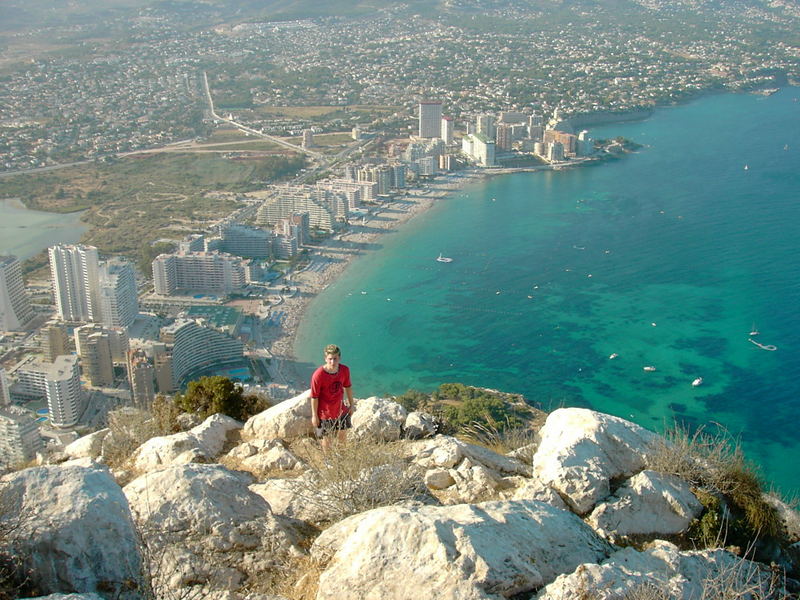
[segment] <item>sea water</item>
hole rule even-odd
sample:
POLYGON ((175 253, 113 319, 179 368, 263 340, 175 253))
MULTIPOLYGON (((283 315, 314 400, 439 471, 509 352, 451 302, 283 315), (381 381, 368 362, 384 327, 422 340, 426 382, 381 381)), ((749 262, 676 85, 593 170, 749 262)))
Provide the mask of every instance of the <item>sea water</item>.
POLYGON ((638 152, 598 166, 496 177, 463 189, 395 233, 381 237, 382 248, 358 259, 338 281, 313 301, 299 331, 295 350, 306 371, 321 361, 321 347, 330 342, 343 347, 343 362, 351 366, 356 397, 401 393, 410 388, 428 391, 447 381, 517 392, 549 409, 561 406, 583 406, 623 417, 659 431, 677 421, 693 428, 715 422, 741 441, 748 456, 760 465, 765 478, 787 493, 800 491, 797 460, 800 444, 794 426, 800 414, 800 242, 800 88, 787 88, 773 95, 714 95, 682 106, 660 109, 648 120, 589 129, 593 138, 625 137, 644 145, 638 152), (449 264, 435 261, 439 253, 454 259, 449 264))
MULTIPOLYGON (((80 222, 81 212, 63 214, 38 211, 27 209, 19 200, 4 199, 0 201, 0 255, 12 254, 23 260, 35 255, 51 245, 59 243, 77 243, 87 226, 80 222)), ((0 193, 2 193, 2 180, 0 180, 0 193)))

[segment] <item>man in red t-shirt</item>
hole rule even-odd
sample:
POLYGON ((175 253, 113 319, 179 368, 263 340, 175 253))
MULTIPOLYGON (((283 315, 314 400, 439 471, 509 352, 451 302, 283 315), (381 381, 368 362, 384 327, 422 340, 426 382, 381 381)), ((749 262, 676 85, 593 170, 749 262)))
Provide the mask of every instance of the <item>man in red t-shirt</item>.
POLYGON ((321 442, 323 450, 327 450, 330 446, 329 435, 336 430, 339 442, 346 442, 347 429, 351 428, 350 410, 354 403, 350 378, 350 372, 348 367, 340 363, 341 352, 338 346, 331 344, 324 348, 325 364, 316 369, 311 378, 311 420, 314 427, 319 430, 322 437, 321 442))

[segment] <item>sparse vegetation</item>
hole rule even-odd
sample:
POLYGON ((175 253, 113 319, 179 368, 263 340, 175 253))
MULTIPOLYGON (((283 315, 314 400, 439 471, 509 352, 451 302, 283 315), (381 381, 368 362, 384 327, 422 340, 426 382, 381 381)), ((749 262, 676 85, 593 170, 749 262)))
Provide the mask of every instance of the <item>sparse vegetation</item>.
POLYGON ((764 500, 762 485, 754 465, 746 460, 739 445, 724 432, 712 434, 701 428, 692 433, 681 427, 676 426, 662 437, 648 456, 648 468, 681 477, 694 486, 701 501, 705 507, 704 514, 692 529, 693 540, 702 547, 733 543, 746 548, 756 539, 763 537, 775 537, 781 534, 781 524, 776 510, 764 500))
POLYGON ((300 457, 308 466, 308 470, 304 476, 294 480, 296 488, 295 492, 304 502, 320 511, 321 521, 329 519, 338 521, 350 515, 383 506, 388 506, 421 497, 426 489, 421 470, 407 463, 403 457, 399 444, 378 442, 371 440, 361 440, 342 444, 334 443, 330 451, 324 453, 315 446, 308 445, 300 457))

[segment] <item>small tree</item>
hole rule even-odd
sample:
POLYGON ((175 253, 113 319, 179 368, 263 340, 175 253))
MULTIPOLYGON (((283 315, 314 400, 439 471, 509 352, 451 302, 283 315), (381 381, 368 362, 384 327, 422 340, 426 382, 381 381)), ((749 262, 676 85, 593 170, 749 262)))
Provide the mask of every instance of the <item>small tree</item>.
POLYGON ((186 392, 175 396, 175 403, 183 410, 187 412, 194 412, 204 419, 213 414, 222 413, 240 421, 245 421, 251 416, 268 408, 270 404, 263 398, 256 395, 244 395, 242 386, 223 376, 208 376, 189 383, 186 392))

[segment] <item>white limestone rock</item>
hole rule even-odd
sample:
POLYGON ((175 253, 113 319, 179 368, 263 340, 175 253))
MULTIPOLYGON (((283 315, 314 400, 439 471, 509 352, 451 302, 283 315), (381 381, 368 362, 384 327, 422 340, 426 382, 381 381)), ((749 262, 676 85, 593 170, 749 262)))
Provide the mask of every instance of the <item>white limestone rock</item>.
POLYGON ((435 417, 427 413, 416 411, 408 413, 403 429, 405 438, 414 440, 433 437, 436 433, 437 427, 435 417))
POLYGON ((321 576, 317 600, 340 598, 343 589, 352 600, 382 598, 418 600, 422 589, 439 598, 466 600, 497 599, 536 589, 553 580, 561 573, 570 573, 581 563, 598 561, 610 555, 611 547, 574 515, 534 501, 510 501, 441 507, 425 506, 407 508, 394 506, 376 509, 350 517, 324 531, 312 546, 312 557, 326 564, 321 576))
POLYGON ((250 485, 251 490, 266 500, 274 514, 293 519, 316 523, 331 519, 331 514, 323 514, 320 508, 305 501, 300 491, 303 486, 304 476, 292 479, 269 479, 263 482, 250 485))
POLYGON ((533 596, 537 600, 574 600, 578 598, 591 598, 595 600, 616 600, 635 590, 645 587, 665 593, 670 599, 689 600, 707 597, 703 587, 711 587, 715 581, 720 584, 720 589, 749 589, 756 593, 753 597, 769 597, 757 594, 757 588, 765 591, 769 589, 770 573, 766 567, 740 558, 722 549, 680 552, 673 544, 658 540, 646 552, 639 552, 631 547, 618 551, 601 564, 581 564, 573 573, 561 575, 533 596))
POLYGON ((135 600, 143 593, 142 561, 128 502, 106 467, 95 465, 89 468, 70 465, 33 467, 0 478, 0 489, 5 501, 19 510, 0 517, 14 520, 13 553, 23 559, 35 587, 47 594, 63 592, 89 593, 101 591, 122 599, 135 600))
POLYGON ((701 514, 703 506, 692 492, 689 484, 680 478, 645 470, 634 476, 608 501, 598 504, 587 519, 587 523, 601 535, 613 541, 625 536, 636 535, 668 535, 682 533, 686 530, 693 519, 701 514))
POLYGON ((800 541, 800 512, 790 506, 784 502, 773 493, 764 494, 764 500, 776 510, 782 524, 786 539, 790 543, 795 543, 800 541))
POLYGON ((483 447, 463 442, 451 436, 438 435, 432 438, 416 441, 409 443, 404 450, 409 458, 415 463, 425 469, 437 467, 446 469, 455 467, 461 463, 465 458, 469 458, 473 464, 480 464, 494 471, 505 474, 511 474, 530 475, 530 468, 519 461, 496 453, 483 447))
POLYGON ((379 441, 394 441, 399 440, 407 417, 407 411, 395 401, 383 398, 371 397, 356 401, 352 416, 352 439, 363 439, 367 438, 379 441))
POLYGON ((243 439, 247 441, 259 439, 281 439, 287 441, 311 435, 314 431, 311 422, 311 412, 310 389, 295 397, 284 401, 283 401, 252 417, 245 423, 242 434, 243 439))
POLYGON ((572 510, 581 515, 587 514, 597 503, 610 494, 610 479, 630 476, 644 469, 646 455, 651 444, 657 438, 655 434, 635 424, 616 417, 581 408, 562 408, 551 413, 539 433, 541 441, 533 459, 533 474, 558 492, 567 502, 572 510))
POLYGON ((519 500, 534 500, 546 503, 560 510, 569 510, 568 506, 557 492, 536 478, 528 479, 514 490, 510 499, 519 500))
POLYGON ((242 464, 245 469, 258 473, 264 473, 269 471, 280 470, 289 471, 302 468, 303 464, 293 453, 280 444, 265 451, 246 458, 242 460, 242 464))
POLYGON ((448 488, 456 483, 455 480, 448 470, 437 468, 426 471, 425 476, 425 483, 428 488, 434 490, 442 490, 448 488))
POLYGON ((102 455, 103 440, 110 430, 105 428, 82 437, 67 445, 64 449, 64 454, 70 459, 89 458, 96 459, 102 455))
POLYGON ((273 515, 267 502, 248 488, 253 478, 243 473, 230 471, 219 465, 186 464, 173 466, 141 476, 124 488, 152 559, 151 570, 156 576, 155 587, 159 590, 179 590, 204 582, 217 589, 235 590, 247 583, 248 578, 261 571, 274 569, 286 555, 298 553, 293 538, 273 515))
POLYGON ((134 469, 144 472, 171 465, 198 462, 210 462, 216 459, 222 451, 230 433, 242 428, 242 424, 228 416, 220 414, 210 416, 200 424, 188 431, 166 436, 158 436, 147 441, 134 452, 131 463, 134 469))

